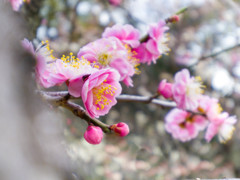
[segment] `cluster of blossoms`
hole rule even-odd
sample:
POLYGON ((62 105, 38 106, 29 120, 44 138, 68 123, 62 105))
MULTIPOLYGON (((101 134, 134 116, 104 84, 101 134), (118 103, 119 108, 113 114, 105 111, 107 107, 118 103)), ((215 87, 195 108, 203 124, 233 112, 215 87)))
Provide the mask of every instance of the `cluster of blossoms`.
MULTIPOLYGON (((170 50, 167 46, 168 38, 166 22, 178 22, 178 16, 173 16, 172 18, 150 25, 147 36, 140 40, 140 32, 131 25, 115 25, 105 29, 101 38, 89 43, 80 49, 76 57, 71 53, 67 56, 63 55, 60 59, 53 56, 53 51, 50 47, 48 41, 43 42, 36 50, 28 40, 23 40, 23 45, 28 51, 34 55, 37 61, 36 70, 36 78, 39 85, 45 88, 66 84, 70 95, 77 98, 81 97, 83 103, 87 113, 92 118, 98 118, 108 113, 112 106, 117 103, 116 97, 120 95, 122 90, 121 82, 128 86, 133 86, 132 76, 140 72, 138 66, 144 63, 148 64, 156 63, 156 60, 164 54, 167 54, 170 50)), ((190 140, 196 137, 200 131, 207 129, 205 138, 208 142, 218 133, 220 142, 226 142, 232 135, 236 121, 236 117, 231 116, 227 113, 222 111, 217 99, 211 98, 205 95, 202 95, 204 86, 202 85, 200 77, 191 77, 189 71, 185 69, 175 74, 175 83, 169 83, 165 80, 159 83, 158 93, 167 99, 175 101, 177 107, 169 112, 166 117, 166 130, 175 138, 185 142, 190 140)), ((91 144, 99 144, 103 137, 102 129, 90 123, 83 137, 91 144)), ((110 129, 120 136, 126 136, 129 132, 129 126, 123 122, 110 126, 110 129)))
MULTIPOLYGON (((98 118, 108 113, 112 106, 114 106, 117 102, 116 97, 121 94, 122 88, 120 82, 123 82, 127 86, 133 86, 132 76, 139 73, 138 64, 146 62, 146 58, 138 58, 137 51, 147 44, 151 45, 141 52, 152 56, 151 59, 154 63, 158 57, 164 52, 161 48, 161 43, 165 42, 164 35, 166 29, 161 20, 161 23, 151 26, 149 32, 149 37, 147 42, 140 43, 140 32, 131 25, 116 25, 104 31, 101 38, 90 43, 82 47, 79 51, 76 58, 71 52, 68 56, 63 55, 61 58, 57 58, 53 55, 53 51, 50 47, 48 41, 43 42, 39 47, 35 49, 32 43, 25 39, 22 43, 24 48, 35 56, 37 63, 35 71, 36 71, 36 79, 39 85, 45 88, 49 88, 58 85, 67 84, 69 94, 74 97, 81 97, 83 103, 87 113, 92 118, 98 118), (158 52, 154 54, 156 48, 158 48, 158 52)), ((84 135, 85 139, 92 144, 97 144, 101 142, 103 136, 102 129, 93 125, 89 125, 84 135)), ((124 123, 120 123, 111 126, 110 129, 120 136, 126 136, 129 132, 128 126, 124 123)))
POLYGON ((222 109, 217 99, 208 97, 208 96, 202 94, 204 86, 201 83, 201 77, 191 77, 189 72, 187 69, 183 69, 183 70, 175 74, 174 83, 169 83, 165 80, 161 81, 158 88, 158 93, 164 97, 164 98, 173 100, 176 102, 177 108, 175 108, 168 113, 165 119, 166 123, 165 127, 168 132, 172 134, 173 137, 180 140, 184 142, 192 139, 196 137, 201 130, 207 129, 206 131, 205 138, 208 142, 211 141, 214 136, 218 134, 219 141, 224 143, 231 138, 234 130, 234 125, 237 120, 235 116, 231 116, 226 112, 222 112, 222 109))

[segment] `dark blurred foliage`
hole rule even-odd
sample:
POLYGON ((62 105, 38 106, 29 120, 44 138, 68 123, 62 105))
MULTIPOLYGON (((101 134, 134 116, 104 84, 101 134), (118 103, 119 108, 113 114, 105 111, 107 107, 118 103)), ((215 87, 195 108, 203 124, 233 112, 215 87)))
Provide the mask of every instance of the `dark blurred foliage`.
MULTIPOLYGON (((219 98, 222 105, 229 113, 239 116, 240 73, 240 50, 236 49, 223 53, 219 56, 202 61, 197 60, 201 57, 234 45, 240 43, 240 1, 224 0, 198 0, 194 1, 188 0, 179 1, 175 0, 166 1, 162 0, 124 0, 122 6, 111 6, 107 0, 90 0, 86 1, 74 0, 47 0, 41 1, 33 0, 30 4, 24 5, 22 12, 28 24, 27 30, 30 38, 37 44, 42 40, 49 39, 57 57, 70 52, 77 53, 82 46, 101 37, 105 27, 118 23, 124 24, 129 23, 141 30, 143 36, 149 24, 168 17, 184 7, 188 6, 188 11, 180 16, 180 22, 170 25, 170 37, 169 46, 172 50, 168 56, 163 56, 152 66, 140 65, 141 74, 134 77, 134 88, 128 88, 123 85, 123 93, 134 94, 149 96, 155 93, 160 80, 165 78, 173 82, 173 74, 182 68, 186 67, 190 69, 193 75, 201 76, 207 86, 206 94, 219 98), (188 53, 191 58, 184 59, 180 57, 188 53)), ((112 180, 129 179, 161 179, 212 178, 235 177, 240 176, 240 136, 238 123, 232 140, 226 144, 221 144, 215 139, 209 144, 204 139, 204 134, 200 134, 198 138, 186 143, 182 143, 172 138, 164 129, 164 116, 170 110, 150 105, 131 103, 120 103, 115 106, 107 116, 101 118, 101 120, 110 124, 123 121, 129 124, 131 132, 126 138, 120 138, 114 135, 105 135, 104 141, 98 146, 89 145, 82 139, 86 126, 85 122, 73 116, 67 111, 63 110, 63 116, 65 141, 63 143, 75 169, 73 175, 77 179, 108 179, 112 180)), ((53 90, 64 90, 65 86, 53 90)))

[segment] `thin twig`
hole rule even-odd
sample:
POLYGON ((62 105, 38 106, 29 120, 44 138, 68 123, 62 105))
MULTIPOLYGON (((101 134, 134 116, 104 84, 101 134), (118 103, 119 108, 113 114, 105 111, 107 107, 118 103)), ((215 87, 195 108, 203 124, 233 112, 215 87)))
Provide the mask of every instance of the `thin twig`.
POLYGON ((234 49, 240 47, 240 43, 235 45, 231 47, 229 47, 227 48, 222 50, 215 53, 213 53, 209 55, 203 56, 200 58, 199 59, 199 60, 203 60, 217 56, 223 53, 234 49))
POLYGON ((121 95, 116 98, 118 102, 138 102, 148 104, 152 103, 153 104, 160 106, 172 108, 176 107, 176 103, 172 101, 167 101, 153 98, 153 100, 150 96, 150 98, 145 96, 129 95, 123 95, 125 94, 121 95))

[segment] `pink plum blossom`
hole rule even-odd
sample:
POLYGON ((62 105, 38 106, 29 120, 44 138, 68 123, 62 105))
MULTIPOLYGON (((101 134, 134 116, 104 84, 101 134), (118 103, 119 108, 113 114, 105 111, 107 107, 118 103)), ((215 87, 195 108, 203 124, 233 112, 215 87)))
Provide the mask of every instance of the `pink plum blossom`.
POLYGON ((101 128, 100 127, 89 125, 91 126, 88 126, 84 134, 84 137, 87 142, 94 145, 99 144, 102 140, 103 136, 103 132, 101 128))
POLYGON ((162 80, 159 84, 158 89, 158 93, 163 96, 163 97, 167 99, 172 98, 173 94, 172 93, 172 84, 167 82, 165 78, 164 80, 162 80))
POLYGON ((92 118, 101 116, 107 114, 111 108, 111 107, 117 103, 116 98, 116 96, 120 95, 122 89, 120 84, 119 81, 120 77, 118 72, 113 69, 112 69, 106 68, 108 69, 103 69, 99 70, 94 73, 93 73, 86 78, 82 86, 79 88, 78 84, 82 79, 81 77, 76 79, 76 81, 70 82, 69 87, 69 93, 74 96, 75 94, 71 92, 78 92, 79 90, 81 88, 81 97, 87 112, 92 118))
POLYGON ((122 3, 122 0, 109 0, 109 3, 113 5, 118 6, 122 3))
POLYGON ((190 52, 186 52, 186 53, 178 55, 175 60, 176 60, 177 64, 183 65, 186 66, 190 66, 196 63, 197 63, 198 59, 190 54, 190 52))
POLYGON ((205 134, 205 139, 209 142, 211 141, 214 136, 218 134, 219 141, 222 143, 226 143, 227 141, 231 139, 234 129, 235 131, 234 125, 237 121, 236 117, 234 116, 230 116, 229 118, 229 114, 225 112, 222 113, 215 117, 210 119, 210 123, 207 129, 206 136, 205 134))
POLYGON ((98 69, 91 66, 90 62, 82 58, 82 59, 75 58, 71 52, 69 56, 67 56, 63 55, 61 59, 57 59, 57 58, 53 56, 52 51, 50 48, 48 41, 44 42, 35 50, 31 42, 30 42, 26 39, 22 41, 22 43, 23 47, 29 52, 34 55, 37 61, 36 68, 35 67, 37 83, 38 82, 42 87, 48 88, 57 85, 61 85, 61 84, 66 82, 67 83, 72 80, 77 78, 82 77, 87 74, 90 74, 95 72, 99 70, 98 69))
POLYGON ((11 4, 14 11, 19 11, 20 8, 24 1, 25 0, 9 0, 11 4))
POLYGON ((169 23, 174 23, 179 21, 180 19, 178 15, 173 15, 173 16, 167 19, 166 22, 169 23))
POLYGON ((140 43, 139 40, 140 36, 140 32, 131 25, 128 24, 124 25, 123 25, 118 24, 111 27, 106 28, 102 35, 103 38, 114 37, 118 38, 119 40, 125 44, 127 44, 131 46, 133 48, 138 47, 140 43))
MULTIPOLYGON (((86 59, 82 58, 81 59, 75 58, 71 52, 69 56, 64 56, 60 59, 57 59, 55 62, 55 73, 52 75, 58 83, 66 82, 72 83, 73 81, 73 80, 81 78, 86 75, 89 75, 99 70, 97 68, 93 68, 90 63, 86 59)), ((79 94, 78 97, 80 96, 79 94)))
POLYGON ((149 29, 148 36, 147 40, 140 45, 140 46, 133 50, 137 51, 136 58, 139 58, 141 63, 144 63, 151 64, 151 62, 156 63, 156 61, 161 55, 166 54, 170 51, 166 43, 168 42, 168 36, 165 32, 169 29, 166 25, 165 21, 162 21, 162 20, 157 23, 152 24, 149 29), (140 51, 142 51, 141 55, 137 53, 140 51))
POLYGON ((122 122, 121 122, 117 124, 115 124, 110 127, 111 129, 112 130, 117 134, 122 137, 126 136, 126 134, 127 136, 129 132, 129 128, 127 124, 122 122))
POLYGON ((222 110, 221 106, 218 102, 218 99, 209 97, 210 96, 202 95, 200 97, 199 95, 198 106, 197 111, 199 111, 201 113, 206 114, 207 117, 210 121, 213 117, 214 118, 220 114, 222 110))
POLYGON ((119 72, 120 76, 120 81, 122 81, 128 86, 133 86, 131 77, 137 72, 137 68, 136 67, 138 63, 137 59, 133 58, 131 52, 127 47, 122 44, 120 40, 114 37, 110 37, 108 38, 104 38, 100 39, 88 44, 82 48, 80 50, 78 54, 78 59, 83 58, 91 62, 94 66, 95 67, 100 69, 110 67, 115 69, 119 72))
POLYGON ((186 68, 175 74, 174 80, 176 81, 173 84, 172 89, 174 101, 176 102, 178 108, 191 110, 195 110, 198 106, 198 102, 199 98, 203 92, 202 88, 203 86, 200 81, 201 80, 200 77, 191 77, 189 72, 186 68))
POLYGON ((165 123, 166 121, 165 127, 167 131, 168 132, 172 134, 172 135, 175 139, 179 139, 180 141, 185 142, 195 138, 198 135, 199 131, 204 130, 206 127, 208 123, 208 122, 205 117, 198 115, 194 115, 194 116, 190 113, 186 111, 179 109, 175 108, 168 113, 165 118, 165 123))
POLYGON ((27 39, 25 37, 24 41, 23 39, 21 43, 23 48, 29 53, 33 55, 35 52, 34 47, 32 43, 33 42, 31 42, 27 39))
POLYGON ((55 63, 56 58, 54 57, 53 56, 48 43, 47 40, 45 44, 45 42, 35 50, 33 44, 29 41, 26 39, 25 38, 22 42, 22 46, 23 46, 25 50, 32 54, 36 59, 36 69, 35 67, 36 75, 36 79, 39 85, 44 86, 42 87, 48 88, 54 86, 59 83, 63 83, 58 81, 59 78, 58 75, 53 74, 56 72, 55 63))

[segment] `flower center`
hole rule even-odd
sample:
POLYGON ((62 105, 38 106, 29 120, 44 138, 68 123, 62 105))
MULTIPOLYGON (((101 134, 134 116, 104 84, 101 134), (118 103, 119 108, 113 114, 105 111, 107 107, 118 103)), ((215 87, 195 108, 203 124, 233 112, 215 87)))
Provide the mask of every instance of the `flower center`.
POLYGON ((191 97, 192 98, 193 98, 197 95, 201 94, 205 91, 202 89, 206 86, 202 85, 201 78, 202 77, 197 76, 199 77, 195 77, 192 82, 188 84, 186 88, 186 92, 187 96, 191 97))
POLYGON ((194 121, 193 117, 189 114, 188 114, 184 122, 180 123, 179 126, 179 127, 184 129, 185 128, 186 128, 187 123, 194 123, 194 121))
POLYGON ((40 46, 36 49, 36 52, 39 53, 45 57, 46 57, 45 59, 47 60, 44 60, 48 63, 53 63, 57 58, 53 55, 53 51, 50 47, 49 42, 47 39, 46 41, 42 41, 40 46))
POLYGON ((104 82, 100 85, 94 88, 93 88, 92 92, 93 90, 93 97, 94 95, 93 99, 95 100, 93 100, 96 106, 97 106, 97 110, 98 110, 102 109, 101 110, 105 108, 105 106, 108 106, 112 101, 111 99, 113 95, 117 92, 114 91, 118 89, 117 88, 110 85, 106 83, 105 84, 106 80, 104 80, 104 82))
POLYGON ((169 34, 166 34, 166 32, 158 42, 157 45, 158 49, 161 54, 165 54, 168 55, 168 52, 171 51, 167 44, 169 40, 169 34))
POLYGON ((77 69, 78 69, 86 65, 90 65, 90 62, 83 58, 83 57, 80 59, 75 57, 72 52, 70 52, 69 56, 62 55, 61 59, 63 64, 64 64, 65 67, 69 67, 69 66, 74 68, 77 69))
POLYGON ((136 51, 132 51, 131 47, 128 45, 126 44, 124 45, 126 50, 127 50, 128 58, 127 58, 130 64, 134 67, 135 71, 135 74, 140 74, 141 72, 138 67, 140 65, 139 61, 140 60, 135 57, 137 54, 137 52, 136 51))
POLYGON ((103 54, 98 55, 98 61, 102 66, 106 66, 110 63, 112 56, 106 53, 101 53, 103 54))

